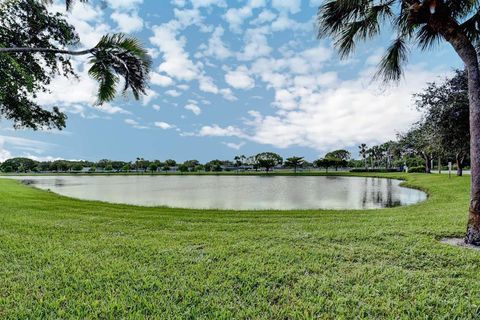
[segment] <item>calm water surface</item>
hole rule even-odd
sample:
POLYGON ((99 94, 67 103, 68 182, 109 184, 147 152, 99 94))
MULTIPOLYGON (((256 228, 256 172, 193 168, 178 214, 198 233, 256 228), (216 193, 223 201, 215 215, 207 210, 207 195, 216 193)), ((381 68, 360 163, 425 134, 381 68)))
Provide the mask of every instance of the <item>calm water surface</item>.
POLYGON ((390 207, 413 204, 426 199, 426 194, 420 191, 399 186, 401 181, 388 179, 359 177, 305 176, 298 177, 290 176, 184 176, 173 175, 169 176, 49 176, 14 177, 42 189, 47 189, 62 195, 82 199, 148 206, 163 206, 187 208, 248 210, 253 209, 366 209, 390 207))

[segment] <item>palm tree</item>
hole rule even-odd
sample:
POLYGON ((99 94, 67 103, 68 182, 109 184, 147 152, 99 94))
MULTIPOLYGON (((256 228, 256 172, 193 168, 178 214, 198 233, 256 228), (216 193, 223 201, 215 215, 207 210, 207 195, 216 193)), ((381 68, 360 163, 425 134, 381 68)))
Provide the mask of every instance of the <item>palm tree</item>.
POLYGON ((303 164, 304 163, 304 159, 303 157, 299 157, 293 156, 294 157, 287 158, 285 162, 285 166, 288 167, 294 168, 294 173, 297 173, 297 168, 303 164))
MULTIPOLYGON (((121 77, 124 81, 123 88, 123 93, 126 93, 129 89, 137 100, 142 94, 146 94, 147 85, 152 61, 146 50, 136 38, 130 37, 123 34, 108 34, 103 36, 95 47, 83 50, 73 50, 65 46, 51 45, 45 47, 25 46, 0 46, 0 54, 9 54, 13 55, 28 54, 57 55, 60 62, 65 61, 62 56, 77 56, 88 55, 91 66, 89 70, 89 75, 99 82, 99 87, 97 95, 98 100, 98 104, 114 100, 121 77)), ((72 7, 74 0, 66 0, 66 6, 68 11, 72 7)), ((46 4, 51 4, 53 0, 41 0, 46 4)), ((89 2, 86 0, 78 0, 81 2, 89 2)), ((71 32, 71 30, 65 30, 64 32, 71 32)))
POLYGON ((364 143, 362 143, 362 144, 358 146, 360 155, 363 159, 365 164, 365 170, 368 170, 367 163, 367 158, 366 160, 367 152, 367 145, 364 143))
POLYGON ((470 110, 471 168, 471 185, 469 217, 465 242, 469 244, 480 245, 480 71, 477 48, 480 43, 480 0, 331 0, 326 0, 319 9, 317 18, 319 27, 318 32, 318 37, 332 37, 342 57, 348 56, 355 48, 356 42, 369 39, 380 33, 383 25, 390 25, 396 32, 396 36, 379 65, 378 75, 382 75, 385 80, 399 80, 403 71, 402 65, 407 61, 408 45, 412 43, 417 45, 423 50, 429 49, 441 41, 445 41, 449 43, 463 62, 468 74, 468 86, 470 110))
POLYGON ((234 157, 235 163, 234 163, 237 170, 236 170, 238 174, 239 168, 239 167, 244 165, 246 158, 245 154, 240 156, 236 156, 234 157))
POLYGON ((52 53, 56 54, 77 56, 82 55, 90 55, 90 62, 92 65, 89 70, 90 75, 99 82, 98 99, 99 104, 113 100, 115 97, 120 78, 121 76, 125 82, 123 89, 125 93, 129 88, 137 100, 141 95, 146 93, 148 77, 151 64, 151 59, 138 40, 121 34, 104 35, 94 48, 79 51, 75 51, 66 49, 41 48, 23 47, 0 48, 0 53, 20 53, 25 52, 52 53))

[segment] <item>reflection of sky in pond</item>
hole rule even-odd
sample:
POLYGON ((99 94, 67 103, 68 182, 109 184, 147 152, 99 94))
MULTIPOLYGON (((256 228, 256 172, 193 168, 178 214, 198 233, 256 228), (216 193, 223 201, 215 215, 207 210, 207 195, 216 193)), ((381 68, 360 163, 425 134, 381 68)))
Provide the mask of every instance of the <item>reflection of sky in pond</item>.
POLYGON ((417 190, 399 187, 401 181, 388 179, 360 177, 308 176, 297 177, 293 176, 189 176, 173 175, 171 176, 73 176, 51 177, 46 176, 16 177, 43 189, 49 189, 59 194, 82 199, 150 206, 164 206, 188 208, 210 208, 243 210, 248 209, 365 209, 391 207, 416 203, 426 199, 426 193, 417 190))

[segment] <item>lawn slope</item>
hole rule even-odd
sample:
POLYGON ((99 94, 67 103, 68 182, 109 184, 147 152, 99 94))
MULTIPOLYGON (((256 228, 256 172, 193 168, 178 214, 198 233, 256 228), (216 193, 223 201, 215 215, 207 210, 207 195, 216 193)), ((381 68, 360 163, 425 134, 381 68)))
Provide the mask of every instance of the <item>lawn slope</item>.
POLYGON ((244 212, 145 208, 74 200, 22 185, 14 181, 0 179, 0 318, 207 318, 211 319, 250 318, 277 319, 332 318, 445 318, 478 319, 480 315, 480 252, 441 244, 438 240, 446 236, 462 236, 465 228, 468 204, 469 177, 413 174, 404 176, 408 185, 428 190, 430 197, 426 202, 412 206, 381 210, 355 211, 279 211, 244 212))

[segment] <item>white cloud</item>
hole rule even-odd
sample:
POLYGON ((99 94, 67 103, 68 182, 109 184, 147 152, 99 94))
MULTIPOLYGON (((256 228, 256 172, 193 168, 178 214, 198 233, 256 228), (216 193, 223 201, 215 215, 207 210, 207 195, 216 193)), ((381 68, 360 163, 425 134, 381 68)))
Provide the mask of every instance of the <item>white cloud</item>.
POLYGON ((190 60, 189 55, 184 49, 187 40, 184 38, 177 39, 177 31, 178 25, 174 20, 168 23, 153 27, 154 36, 150 38, 150 42, 158 47, 163 56, 164 62, 160 64, 158 69, 160 72, 164 72, 171 77, 181 80, 190 81, 198 77, 200 72, 199 67, 190 60))
POLYGON ((406 75, 406 81, 401 83, 398 87, 387 89, 383 91, 378 90, 380 84, 371 82, 372 73, 366 73, 356 80, 343 81, 328 89, 319 89, 315 83, 310 87, 278 90, 275 105, 279 111, 273 115, 263 115, 257 111, 250 111, 251 119, 245 122, 247 128, 243 130, 238 129, 234 133, 242 132, 242 134, 228 134, 263 144, 268 144, 281 148, 296 146, 310 147, 320 151, 324 151, 340 146, 351 147, 363 142, 368 143, 378 143, 395 137, 395 133, 409 127, 418 117, 418 112, 411 108, 411 95, 428 82, 434 80, 434 73, 426 71, 420 68, 411 68, 406 75), (249 132, 248 136, 244 135, 245 130, 249 132))
POLYGON ((131 114, 131 112, 124 110, 124 109, 117 106, 112 106, 112 105, 108 103, 104 103, 104 104, 96 106, 94 110, 98 110, 104 113, 111 114, 109 115, 116 114, 131 114))
POLYGON ((185 91, 189 89, 190 87, 191 86, 184 84, 180 84, 182 85, 178 85, 177 88, 185 91))
POLYGON ((217 26, 208 41, 208 45, 203 45, 199 48, 203 50, 203 52, 197 56, 201 57, 203 55, 216 58, 222 60, 232 56, 230 49, 224 44, 221 38, 224 34, 224 30, 221 26, 217 26))
POLYGON ((301 0, 272 0, 272 7, 273 7, 280 11, 288 11, 293 14, 297 13, 300 11, 301 7, 301 0))
POLYGON ((142 96, 142 104, 145 106, 149 104, 150 102, 159 96, 158 93, 150 89, 146 89, 146 94, 142 96))
POLYGON ((230 148, 237 150, 241 149, 245 144, 245 142, 241 142, 237 144, 230 142, 221 142, 225 145, 230 148))
POLYGON ((160 111, 161 107, 159 105, 155 104, 151 107, 155 110, 158 111, 160 111))
POLYGON ((215 124, 211 126, 203 126, 198 133, 198 136, 203 136, 224 137, 244 137, 245 135, 240 129, 233 126, 228 126, 223 128, 215 124))
POLYGON ((258 25, 259 25, 273 21, 277 16, 276 14, 269 10, 263 10, 257 17, 257 18, 251 21, 251 24, 258 25))
POLYGON ((270 32, 270 29, 267 27, 258 27, 260 28, 247 29, 245 33, 245 45, 242 52, 236 55, 239 60, 247 61, 255 59, 259 57, 268 56, 272 52, 272 48, 269 46, 267 36, 270 32))
POLYGON ((254 79, 249 76, 249 71, 247 67, 243 66, 239 66, 236 70, 231 70, 227 72, 225 76, 225 80, 228 84, 234 88, 238 89, 242 89, 246 90, 251 89, 255 86, 255 82, 254 79))
POLYGON ((254 9, 264 7, 266 4, 264 0, 249 0, 247 4, 243 7, 239 8, 231 8, 227 11, 223 17, 229 24, 230 29, 234 32, 238 33, 242 32, 242 26, 245 20, 251 17, 254 9))
POLYGON ((287 14, 286 13, 282 13, 271 25, 271 30, 275 32, 278 32, 288 30, 312 31, 312 33, 314 32, 313 28, 314 24, 313 22, 307 22, 301 23, 295 20, 289 18, 287 14))
POLYGON ((140 129, 148 129, 148 127, 140 124, 139 122, 133 119, 125 119, 124 122, 128 125, 132 126, 133 128, 140 129))
POLYGON ((225 89, 220 89, 220 93, 226 100, 231 101, 235 101, 239 99, 235 96, 230 88, 223 88, 225 89))
POLYGON ((56 145, 36 140, 29 139, 17 137, 7 136, 0 135, 0 161, 3 161, 9 158, 13 158, 12 152, 5 148, 13 148, 17 150, 30 153, 32 152, 36 154, 42 154, 56 145))
POLYGON ((173 97, 179 97, 181 94, 182 93, 176 90, 167 90, 165 93, 165 94, 170 96, 173 97))
POLYGON ((169 77, 165 75, 162 75, 156 72, 151 72, 150 76, 150 80, 151 84, 156 85, 163 87, 167 87, 173 84, 174 83, 172 79, 172 78, 169 77))
POLYGON ((210 93, 217 94, 219 91, 218 87, 215 84, 212 78, 211 77, 202 75, 199 79, 199 88, 201 91, 210 93))
POLYGON ((97 44, 103 35, 112 32, 112 28, 108 24, 103 22, 103 10, 98 6, 86 3, 74 5, 70 12, 66 12, 65 5, 63 4, 56 4, 48 7, 51 12, 58 12, 66 15, 68 22, 73 25, 80 38, 80 42, 82 46, 92 48, 97 44))
POLYGON ((143 19, 139 17, 137 13, 126 13, 114 12, 111 16, 112 20, 113 20, 117 23, 119 31, 125 33, 131 33, 141 31, 143 28, 143 19))
POLYGON ((226 5, 226 4, 225 0, 190 0, 194 8, 208 7, 212 6, 225 7, 226 5))
POLYGON ((188 104, 184 107, 185 109, 190 111, 194 113, 196 115, 200 115, 201 113, 201 109, 198 105, 190 103, 191 104, 188 104))
POLYGON ((113 9, 133 9, 143 3, 143 0, 107 0, 108 5, 113 9))
POLYGON ((165 130, 170 129, 176 127, 172 125, 165 122, 158 121, 160 122, 156 122, 153 124, 157 127, 165 130))

